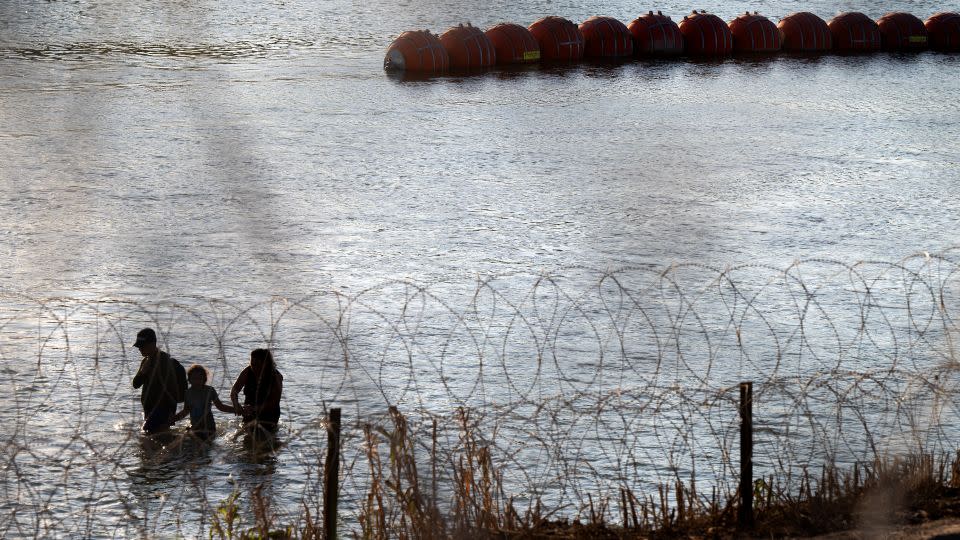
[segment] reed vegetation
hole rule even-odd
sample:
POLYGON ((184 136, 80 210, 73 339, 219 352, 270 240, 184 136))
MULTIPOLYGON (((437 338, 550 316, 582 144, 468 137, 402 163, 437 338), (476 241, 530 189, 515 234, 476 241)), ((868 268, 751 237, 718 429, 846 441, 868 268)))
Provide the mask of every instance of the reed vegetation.
MULTIPOLYGON (((660 485, 651 493, 639 493, 629 486, 621 486, 618 493, 590 493, 573 516, 560 518, 540 500, 519 508, 514 497, 504 490, 502 465, 494 462, 489 448, 471 422, 469 410, 459 409, 460 443, 451 459, 438 456, 435 422, 431 441, 418 441, 404 414, 391 406, 388 426, 365 425, 363 443, 370 482, 355 525, 347 522, 343 536, 366 540, 410 539, 545 538, 671 539, 676 538, 767 538, 804 537, 852 529, 879 536, 893 527, 960 515, 960 454, 935 456, 921 452, 904 456, 887 456, 846 467, 827 462, 816 471, 805 467, 794 490, 782 479, 771 475, 753 482, 755 525, 745 529, 737 523, 739 492, 722 492, 713 487, 708 494, 697 492, 697 478, 660 485), (443 490, 437 486, 440 470, 449 470, 454 483, 443 490)), ((253 490, 249 506, 253 516, 241 519, 237 492, 219 505, 212 519, 211 536, 220 540, 280 538, 323 539, 322 520, 312 520, 305 501, 307 522, 289 526, 279 522, 258 490, 253 490), (253 527, 239 527, 240 522, 253 522, 253 527)))

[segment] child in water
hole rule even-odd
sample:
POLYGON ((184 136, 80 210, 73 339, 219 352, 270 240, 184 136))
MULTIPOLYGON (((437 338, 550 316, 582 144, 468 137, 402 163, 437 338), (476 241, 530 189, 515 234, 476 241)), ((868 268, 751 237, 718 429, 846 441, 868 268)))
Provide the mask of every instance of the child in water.
POLYGON ((174 422, 184 418, 189 414, 191 421, 191 430, 193 434, 202 439, 209 439, 216 435, 216 425, 212 414, 211 403, 224 412, 235 413, 234 407, 223 404, 214 388, 206 385, 208 374, 207 369, 198 364, 193 364, 187 371, 187 378, 190 384, 184 395, 184 408, 174 418, 174 422))

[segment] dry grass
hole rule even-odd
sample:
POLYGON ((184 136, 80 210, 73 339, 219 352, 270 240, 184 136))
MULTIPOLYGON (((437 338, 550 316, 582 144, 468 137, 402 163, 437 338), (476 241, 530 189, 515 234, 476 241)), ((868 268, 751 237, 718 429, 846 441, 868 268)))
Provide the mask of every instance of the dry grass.
MULTIPOLYGON (((826 464, 817 475, 805 469, 796 490, 789 490, 773 476, 754 481, 755 526, 747 531, 737 527, 738 493, 719 493, 714 488, 707 497, 696 491, 696 479, 659 486, 655 493, 639 494, 623 486, 617 495, 591 494, 577 519, 550 519, 540 500, 521 513, 503 490, 502 473, 471 423, 468 410, 459 410, 460 434, 457 454, 446 458, 438 457, 436 423, 429 445, 418 445, 404 415, 391 407, 388 427, 364 426, 364 445, 371 480, 357 522, 348 534, 356 538, 379 540, 396 539, 496 538, 509 539, 588 538, 646 539, 701 538, 765 538, 802 537, 852 529, 883 531, 891 527, 960 515, 960 454, 937 458, 921 453, 908 457, 881 458, 846 470, 826 464), (447 495, 438 495, 438 470, 452 465, 453 486, 447 495)), ((239 527, 237 492, 221 504, 213 517, 210 537, 220 539, 323 538, 321 523, 309 519, 301 528, 279 525, 262 495, 255 489, 250 502, 253 527, 239 527)))

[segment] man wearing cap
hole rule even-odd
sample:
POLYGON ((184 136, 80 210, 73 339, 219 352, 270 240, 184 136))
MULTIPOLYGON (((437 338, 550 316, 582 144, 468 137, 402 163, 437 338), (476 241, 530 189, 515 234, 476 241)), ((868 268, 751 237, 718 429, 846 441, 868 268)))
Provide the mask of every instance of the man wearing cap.
POLYGON ((169 429, 176 411, 177 402, 182 402, 187 386, 187 380, 185 370, 181 364, 167 353, 158 348, 156 335, 153 329, 145 328, 138 332, 134 347, 138 348, 143 357, 141 364, 132 382, 135 389, 143 387, 141 394, 141 403, 143 407, 145 421, 142 427, 143 431, 149 434, 157 433, 169 429))

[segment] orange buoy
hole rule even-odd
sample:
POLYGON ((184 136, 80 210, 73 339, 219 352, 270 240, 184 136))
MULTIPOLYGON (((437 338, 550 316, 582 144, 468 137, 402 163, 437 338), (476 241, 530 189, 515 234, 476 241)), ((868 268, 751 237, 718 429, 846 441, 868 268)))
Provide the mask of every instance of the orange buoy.
POLYGON ((584 38, 585 48, 585 56, 595 58, 613 58, 633 55, 633 40, 632 35, 625 25, 615 18, 602 16, 592 16, 578 26, 584 38))
POLYGON ((881 45, 886 50, 922 50, 927 48, 928 43, 928 33, 922 21, 914 15, 904 12, 892 12, 884 14, 877 22, 881 35, 881 45))
POLYGON ((857 12, 846 12, 838 15, 828 22, 828 26, 831 32, 835 50, 843 51, 872 51, 879 50, 881 46, 880 32, 876 23, 864 14, 857 12))
POLYGON ((531 24, 528 28, 538 42, 542 60, 578 60, 584 57, 584 41, 583 36, 576 24, 564 18, 556 16, 547 16, 531 24))
POLYGON ((537 41, 527 28, 513 23, 501 23, 488 29, 485 33, 494 46, 497 64, 515 64, 536 62, 540 60, 540 50, 537 41))
POLYGON ((801 52, 813 52, 830 50, 832 46, 832 36, 826 22, 818 16, 808 12, 799 12, 788 15, 778 23, 778 27, 783 37, 783 50, 801 52))
POLYGON ((699 12, 694 11, 689 15, 684 17, 678 26, 684 37, 685 50, 689 55, 710 56, 722 56, 730 54, 733 48, 732 35, 729 28, 725 22, 717 16, 703 11, 699 12))
POLYGON ((782 36, 776 25, 764 16, 747 12, 728 23, 733 39, 733 47, 735 52, 752 53, 767 53, 779 51, 782 46, 782 36))
POLYGON ((922 24, 927 28, 927 32, 930 38, 930 47, 939 51, 960 51, 960 13, 955 13, 948 11, 944 11, 934 14, 922 24))
POLYGON ((634 52, 636 56, 661 55, 677 55, 682 54, 684 46, 683 36, 677 24, 659 11, 655 14, 651 11, 633 20, 626 26, 633 36, 634 52))
POLYGON ((496 60, 494 46, 485 33, 478 28, 469 25, 465 26, 461 24, 449 29, 439 36, 440 42, 449 55, 451 68, 460 69, 483 68, 493 66, 496 60))
POLYGON ((384 69, 392 71, 435 72, 441 72, 447 70, 450 63, 449 56, 437 37, 426 30, 420 31, 407 31, 400 34, 391 44, 388 48, 384 60, 384 69))

